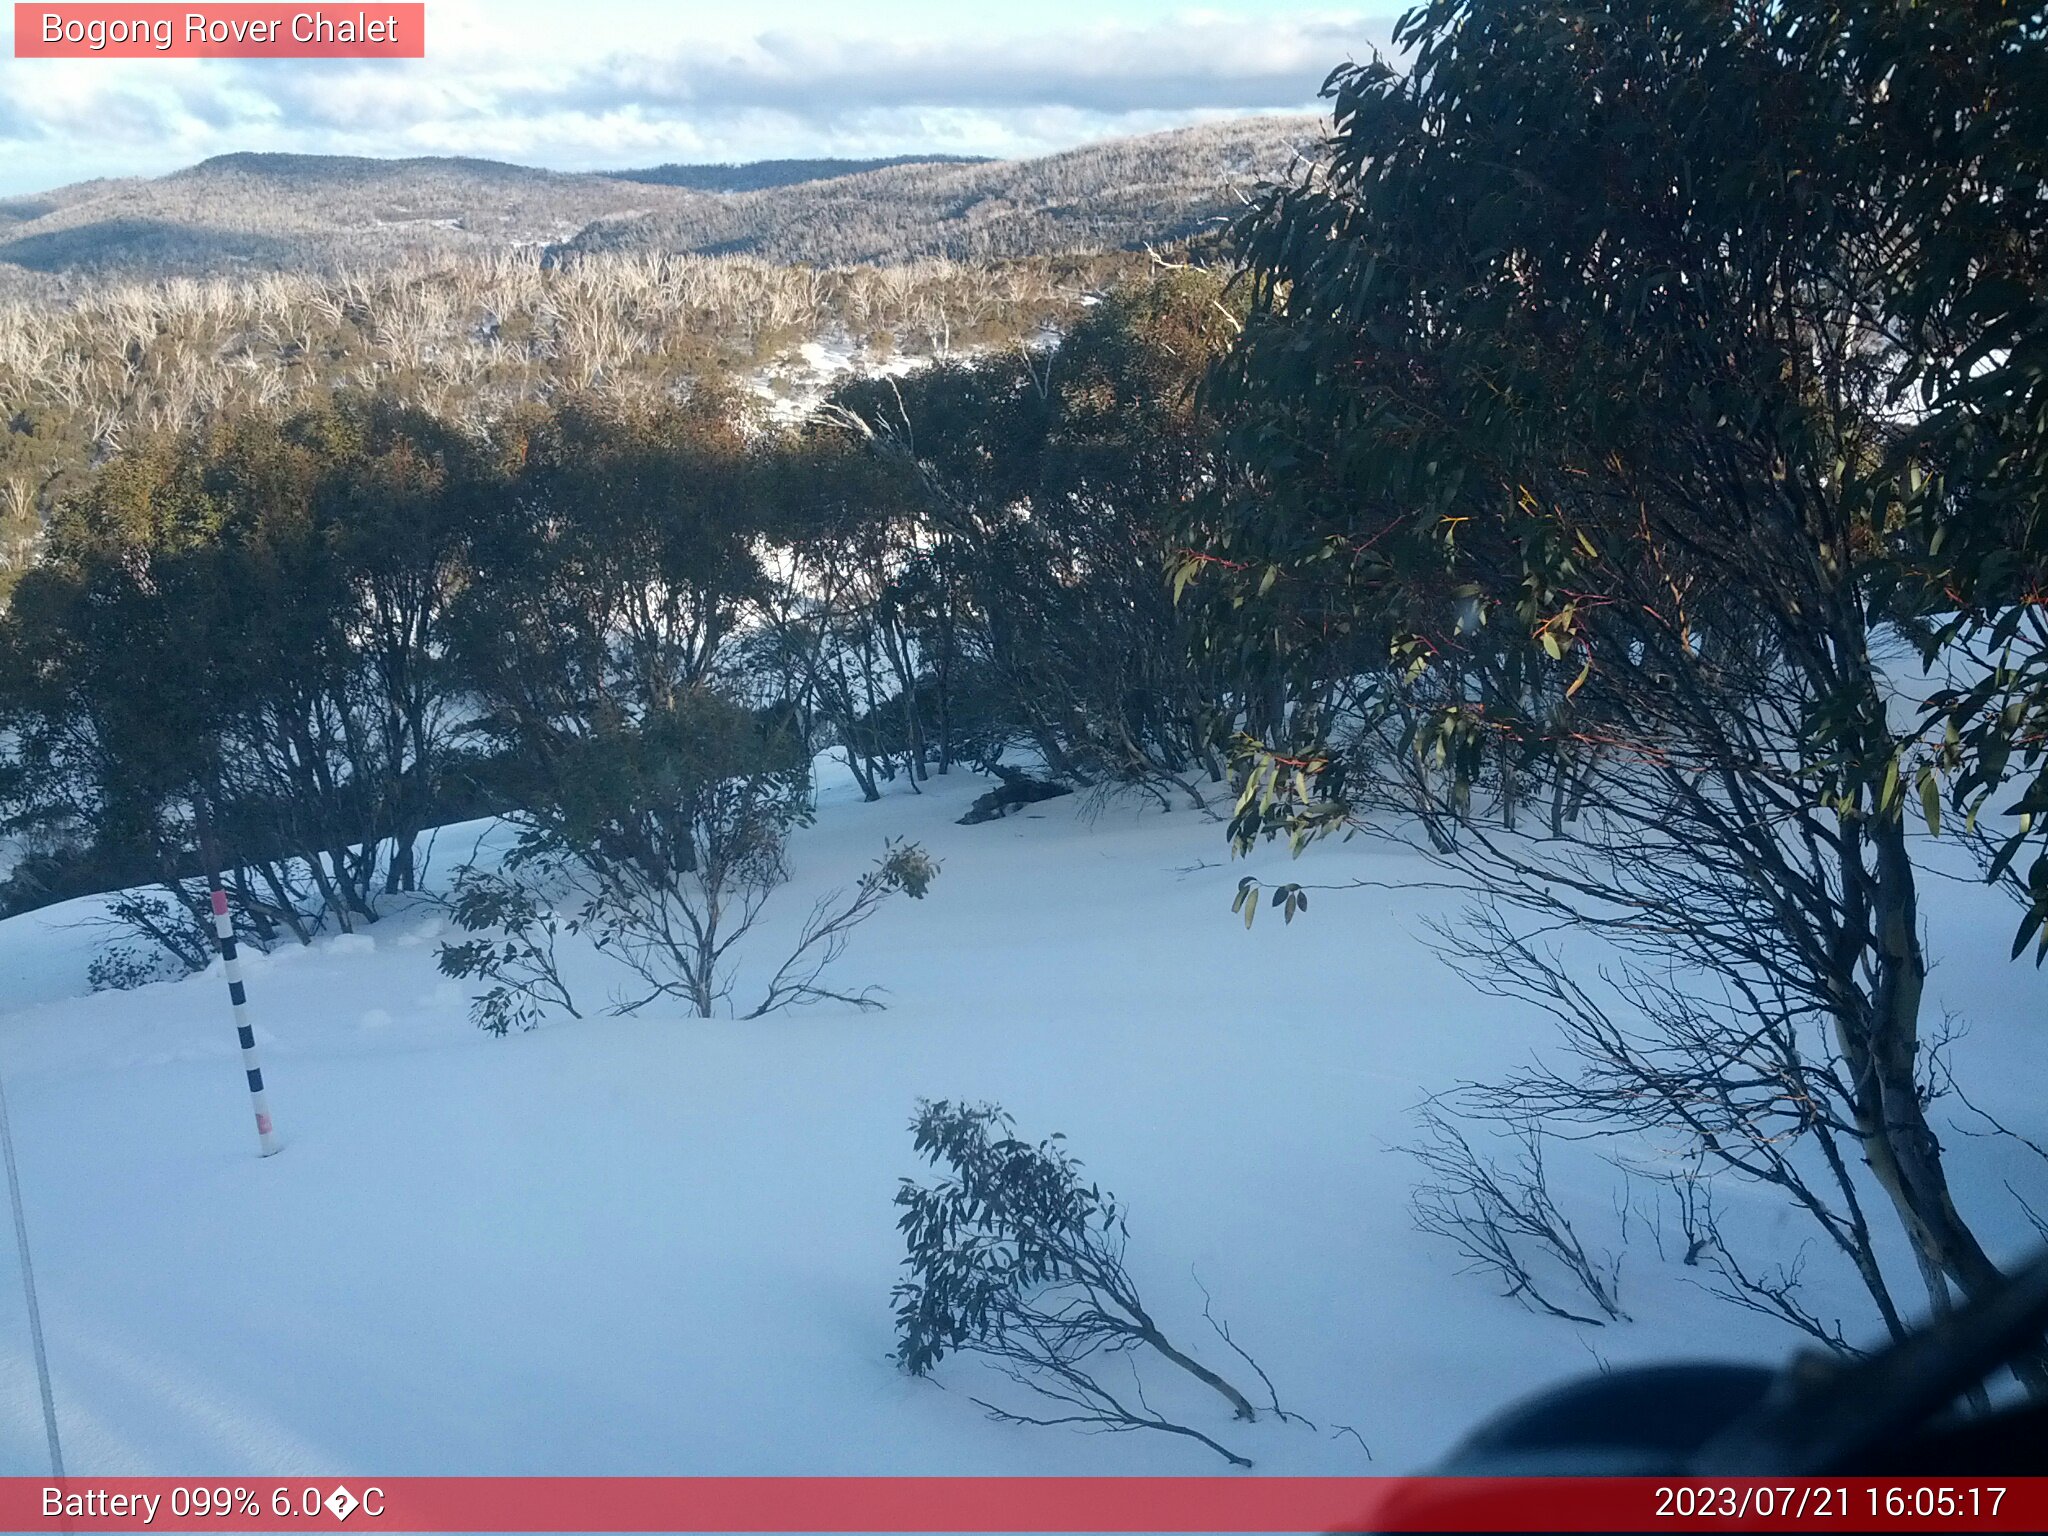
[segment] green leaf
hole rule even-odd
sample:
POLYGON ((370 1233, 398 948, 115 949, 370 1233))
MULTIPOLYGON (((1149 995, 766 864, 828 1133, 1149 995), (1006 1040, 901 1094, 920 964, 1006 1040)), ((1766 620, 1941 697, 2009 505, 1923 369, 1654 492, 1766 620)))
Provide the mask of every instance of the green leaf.
MULTIPOLYGON (((2028 913, 2022 922, 2016 935, 2009 958, 2017 959, 2037 933, 2041 933, 2048 920, 2048 908, 2038 907, 2028 913)), ((2048 933, 2043 933, 2042 955, 2048 955, 2048 933)), ((2037 956, 2037 965, 2042 957, 2037 956)))

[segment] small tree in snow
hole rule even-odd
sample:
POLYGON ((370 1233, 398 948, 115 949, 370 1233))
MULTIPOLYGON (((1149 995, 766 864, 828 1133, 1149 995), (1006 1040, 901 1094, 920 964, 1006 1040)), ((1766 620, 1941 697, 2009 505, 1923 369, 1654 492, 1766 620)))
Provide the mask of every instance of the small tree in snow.
MULTIPOLYGON (((521 838, 499 875, 465 872, 450 907, 458 925, 481 938, 442 948, 444 973, 485 978, 493 987, 475 1000, 474 1017, 495 1033, 532 1025, 550 1004, 576 1013, 553 962, 557 933, 579 935, 629 974, 610 1011, 627 1015, 664 999, 702 1018, 733 1010, 742 949, 773 893, 787 881, 786 837, 810 818, 808 765, 787 733, 728 698, 697 689, 662 711, 576 737, 536 742, 535 761, 512 767, 525 808, 514 816, 521 838)), ((826 1000, 878 1007, 873 988, 847 989, 828 984, 824 973, 842 956, 852 931, 893 894, 922 898, 940 866, 916 844, 894 843, 852 889, 820 898, 747 1018, 826 1000)))
POLYGON ((560 932, 576 932, 574 919, 563 919, 539 899, 533 888, 513 877, 465 865, 458 869, 449 907, 458 927, 487 936, 441 947, 437 961, 442 974, 457 978, 481 978, 491 985, 472 999, 471 1017, 480 1028, 497 1035, 535 1028, 550 1008, 559 1007, 573 1017, 581 1016, 558 971, 555 945, 560 932))
POLYGON ((1427 1175, 1412 1193, 1412 1208, 1418 1231, 1450 1240, 1466 1260, 1468 1271, 1491 1275, 1505 1286, 1504 1294, 1550 1316, 1593 1326, 1627 1319, 1618 1299, 1619 1256, 1594 1254, 1587 1249, 1551 1191, 1544 1156, 1544 1133, 1541 1121, 1526 1117, 1509 1123, 1517 1155, 1511 1163, 1488 1158, 1475 1149, 1458 1123, 1432 1103, 1419 1113, 1424 1139, 1405 1149, 1427 1175), (1548 1282, 1539 1278, 1538 1269, 1554 1272, 1567 1291, 1582 1294, 1600 1316, 1574 1310, 1548 1293, 1548 1282))
POLYGON ((833 891, 818 900, 800 933, 795 947, 777 970, 760 1002, 746 1016, 756 1018, 785 1008, 827 1001, 848 1002, 865 1009, 881 1006, 872 988, 839 992, 823 984, 823 974, 844 952, 852 930, 868 919, 880 904, 896 893, 922 900, 941 867, 919 844, 890 840, 885 855, 857 880, 853 892, 833 891))
MULTIPOLYGON (((1081 1166, 1054 1136, 1033 1146, 1016 1138, 1011 1118, 995 1104, 957 1104, 923 1101, 912 1124, 916 1148, 948 1175, 929 1188, 905 1179, 896 1195, 911 1277, 895 1287, 899 1364, 913 1375, 926 1375, 950 1352, 979 1354, 1053 1406, 1041 1417, 973 1399, 999 1421, 1039 1424, 1074 1424, 1111 1432, 1151 1429, 1193 1438, 1240 1467, 1252 1463, 1197 1429, 1165 1419, 1151 1408, 1134 1373, 1127 1396, 1104 1385, 1099 1371, 1107 1358, 1146 1348, 1223 1397, 1240 1421, 1258 1417, 1253 1405, 1235 1386, 1173 1345, 1146 1309, 1122 1260, 1128 1231, 1115 1196, 1082 1179, 1081 1166)), ((1231 1347, 1266 1381, 1250 1357, 1232 1342, 1231 1347)))

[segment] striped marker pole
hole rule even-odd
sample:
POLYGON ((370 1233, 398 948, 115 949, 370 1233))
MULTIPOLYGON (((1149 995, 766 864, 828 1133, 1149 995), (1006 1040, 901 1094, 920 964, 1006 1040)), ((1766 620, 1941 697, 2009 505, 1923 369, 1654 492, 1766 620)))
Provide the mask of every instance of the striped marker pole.
POLYGON ((262 1157, 269 1157, 281 1149, 275 1136, 254 1036, 248 1013, 245 990, 238 961, 238 950, 227 900, 219 875, 211 875, 210 902, 253 1107, 262 1157))

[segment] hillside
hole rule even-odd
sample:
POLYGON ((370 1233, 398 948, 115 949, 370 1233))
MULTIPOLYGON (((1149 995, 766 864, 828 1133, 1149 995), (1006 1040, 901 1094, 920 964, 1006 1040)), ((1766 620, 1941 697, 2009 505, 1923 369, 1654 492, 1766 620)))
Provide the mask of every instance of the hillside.
POLYGON ((1264 179, 1280 175, 1316 141, 1316 119, 1283 117, 1246 119, 1096 144, 1040 159, 972 164, 910 165, 600 220, 568 243, 571 249, 713 254, 744 253, 782 262, 873 263, 924 257, 971 259, 1135 246, 1187 238, 1238 208, 1240 194, 1264 179))
POLYGON ((490 253, 527 248, 756 255, 779 262, 886 263, 927 256, 982 257, 1131 247, 1185 236, 1235 205, 1235 190, 1283 169, 1317 131, 1314 118, 1265 118, 1214 124, 1017 161, 763 162, 753 166, 669 166, 609 175, 560 173, 478 159, 377 160, 343 157, 253 154, 224 155, 161 178, 87 183, 0 201, 0 293, 32 288, 37 274, 90 273, 130 276, 373 266, 420 253, 490 253))
POLYGON ((874 159, 784 159, 737 163, 673 163, 607 173, 614 179, 722 193, 745 192, 856 175, 871 171, 917 164, 987 164, 991 157, 939 155, 908 155, 874 159))
POLYGON ((509 249, 561 240, 600 216, 618 216, 691 196, 665 188, 472 159, 375 160, 350 157, 240 154, 222 156, 160 178, 93 183, 1 204, 0 262, 43 272, 86 271, 142 275, 376 263, 412 252, 509 249))

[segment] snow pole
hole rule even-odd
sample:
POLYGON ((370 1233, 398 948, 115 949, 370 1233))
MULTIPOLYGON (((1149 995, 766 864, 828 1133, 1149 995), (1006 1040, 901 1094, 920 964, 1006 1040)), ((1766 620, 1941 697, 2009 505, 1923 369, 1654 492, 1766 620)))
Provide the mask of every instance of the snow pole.
POLYGON ((270 1157, 281 1149, 273 1128, 261 1066, 247 1005, 246 992, 239 965, 238 947, 205 807, 202 801, 198 815, 202 853, 208 874, 210 910, 223 966, 257 1128, 261 1157, 270 1157))
POLYGON ((246 993, 238 961, 238 949, 225 893, 216 874, 211 877, 210 901, 215 930, 224 964, 230 999, 258 1133, 261 1156, 268 1157, 280 1150, 269 1111, 263 1076, 247 1008, 246 993))

